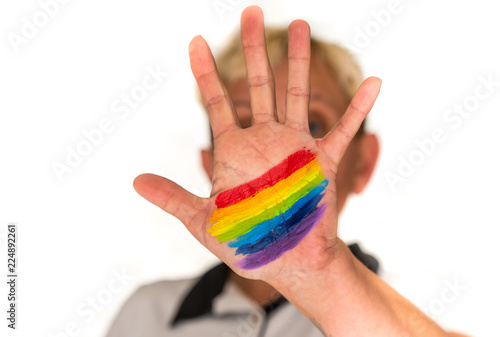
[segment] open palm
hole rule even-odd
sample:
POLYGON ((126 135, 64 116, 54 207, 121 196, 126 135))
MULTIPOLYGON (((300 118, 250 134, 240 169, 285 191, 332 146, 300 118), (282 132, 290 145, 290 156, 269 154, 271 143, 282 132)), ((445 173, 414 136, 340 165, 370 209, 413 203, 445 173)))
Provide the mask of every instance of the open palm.
POLYGON ((227 90, 220 79, 210 50, 204 39, 198 36, 191 41, 190 48, 191 69, 196 79, 208 113, 214 138, 214 163, 211 198, 199 198, 168 179, 153 174, 145 174, 136 178, 134 185, 139 194, 182 221, 189 231, 206 247, 243 277, 271 281, 288 271, 303 273, 320 268, 335 255, 337 239, 337 219, 336 176, 340 162, 349 144, 374 103, 380 88, 380 80, 374 77, 365 80, 337 125, 323 139, 313 139, 308 128, 310 44, 310 31, 307 23, 299 20, 292 22, 289 27, 288 76, 285 119, 280 121, 277 116, 274 81, 266 50, 262 11, 257 7, 248 7, 243 13, 241 19, 241 37, 246 65, 252 115, 252 126, 242 129, 227 90), (310 150, 315 156, 323 174, 329 180, 320 203, 326 206, 320 220, 314 227, 296 246, 262 267, 248 270, 240 268, 237 263, 242 259, 242 255, 235 255, 235 249, 220 241, 208 231, 214 225, 209 219, 217 209, 216 198, 220 193, 253 180, 277 165, 290 155, 303 149, 310 150))

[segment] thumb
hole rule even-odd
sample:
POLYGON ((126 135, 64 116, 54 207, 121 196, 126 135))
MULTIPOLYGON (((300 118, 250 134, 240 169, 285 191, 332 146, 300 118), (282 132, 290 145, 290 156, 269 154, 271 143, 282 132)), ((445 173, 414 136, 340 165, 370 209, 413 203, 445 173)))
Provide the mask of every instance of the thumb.
POLYGON ((152 174, 140 174, 133 182, 134 189, 144 198, 180 220, 195 237, 199 238, 200 231, 202 226, 199 226, 206 222, 207 204, 208 199, 201 198, 189 192, 177 184, 170 180, 160 176, 152 174))

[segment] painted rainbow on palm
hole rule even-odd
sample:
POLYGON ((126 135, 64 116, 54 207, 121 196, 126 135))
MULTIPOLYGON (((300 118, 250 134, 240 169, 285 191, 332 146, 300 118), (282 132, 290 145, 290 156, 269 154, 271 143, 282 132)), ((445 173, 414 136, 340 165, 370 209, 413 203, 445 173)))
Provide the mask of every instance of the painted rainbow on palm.
POLYGON ((216 208, 210 219, 213 226, 207 230, 221 242, 228 242, 228 247, 237 248, 236 255, 241 254, 245 257, 236 264, 241 268, 246 269, 253 269, 264 265, 276 259, 299 243, 319 221, 325 209, 325 205, 317 206, 324 195, 324 191, 329 182, 322 173, 316 157, 310 150, 303 149, 292 154, 277 165, 256 179, 221 193, 216 198, 216 208))

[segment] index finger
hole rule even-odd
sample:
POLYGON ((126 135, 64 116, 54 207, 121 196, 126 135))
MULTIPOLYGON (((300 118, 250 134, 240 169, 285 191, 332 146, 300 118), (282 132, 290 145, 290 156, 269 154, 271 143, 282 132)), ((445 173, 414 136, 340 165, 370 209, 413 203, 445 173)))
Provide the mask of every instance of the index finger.
POLYGON ((231 129, 238 128, 238 122, 234 108, 229 94, 227 90, 219 76, 213 56, 207 43, 201 36, 196 36, 191 42, 189 46, 189 55, 191 63, 191 69, 196 80, 205 106, 208 113, 213 134, 214 139, 222 133, 231 129))
POLYGON ((359 129, 361 124, 373 106, 379 94, 382 81, 376 77, 368 77, 361 85, 354 96, 345 112, 334 128, 324 137, 322 141, 326 151, 331 160, 338 166, 344 154, 355 135, 359 129))

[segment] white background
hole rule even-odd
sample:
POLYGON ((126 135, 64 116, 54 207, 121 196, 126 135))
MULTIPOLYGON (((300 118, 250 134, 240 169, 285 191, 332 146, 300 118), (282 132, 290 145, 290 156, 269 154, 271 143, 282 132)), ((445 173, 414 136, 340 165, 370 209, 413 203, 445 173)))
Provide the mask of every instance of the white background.
MULTIPOLYGON (((0 3, 0 159, 0 225, 2 281, 6 275, 5 233, 9 222, 18 223, 18 330, 6 329, 5 313, 0 315, 2 336, 51 336, 74 324, 78 336, 102 336, 125 299, 140 285, 161 279, 196 276, 217 260, 194 240, 178 221, 141 198, 132 188, 132 181, 139 173, 152 172, 166 176, 199 195, 209 195, 209 183, 201 169, 199 150, 208 145, 207 119, 194 97, 195 84, 189 68, 187 48, 192 36, 202 34, 216 53, 239 24, 240 11, 248 4, 260 4, 267 24, 286 25, 297 17, 309 21, 313 34, 353 49, 366 74, 383 78, 382 92, 369 118, 369 128, 380 136, 381 155, 373 180, 362 195, 351 199, 341 217, 340 236, 347 242, 357 241, 382 262, 387 280, 422 309, 435 307, 430 312, 443 327, 479 336, 498 336, 499 299, 498 242, 500 219, 498 214, 500 97, 500 86, 457 126, 443 118, 444 112, 474 95, 480 77, 500 81, 499 11, 490 0, 462 1, 400 0, 398 11, 383 28, 373 14, 389 8, 389 0, 327 1, 219 1, 231 7, 225 13, 217 13, 213 0, 170 1, 148 0, 69 1, 16 51, 8 36, 21 35, 25 17, 31 21, 41 9, 39 2, 30 0, 0 3), (60 182, 52 167, 54 161, 64 164, 68 146, 74 149, 85 138, 82 131, 97 128, 106 117, 113 121, 114 129, 60 182), (391 189, 384 175, 390 171, 397 174, 401 158, 408 159, 417 146, 414 141, 429 138, 436 127, 442 129, 448 139, 433 150, 404 182, 391 189), (114 101, 141 83, 148 67, 158 67, 170 75, 123 120, 111 107, 114 101), (458 282, 466 287, 448 304, 439 299, 448 282, 458 282), (109 299, 108 285, 122 269, 132 278, 109 299), (102 303, 92 318, 79 314, 76 308, 86 308, 87 298, 100 296, 102 303), (359 31, 372 29, 364 47, 360 45, 359 31)), ((7 309, 5 281, 0 282, 0 313, 7 309)))

